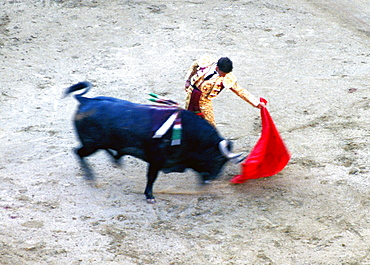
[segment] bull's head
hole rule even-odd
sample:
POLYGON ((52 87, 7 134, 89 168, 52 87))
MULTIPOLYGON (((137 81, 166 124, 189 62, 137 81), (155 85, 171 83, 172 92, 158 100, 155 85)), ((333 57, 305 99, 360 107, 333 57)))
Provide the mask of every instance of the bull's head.
POLYGON ((209 160, 209 162, 211 161, 214 163, 206 163, 203 161, 199 164, 197 165, 201 167, 197 167, 193 169, 199 172, 201 177, 204 184, 208 183, 214 179, 217 178, 221 170, 224 165, 228 160, 237 163, 241 162, 243 159, 242 153, 238 154, 232 153, 231 150, 232 143, 230 141, 226 140, 222 140, 221 142, 220 140, 218 147, 219 151, 218 156, 214 157, 213 156, 214 160, 209 160))

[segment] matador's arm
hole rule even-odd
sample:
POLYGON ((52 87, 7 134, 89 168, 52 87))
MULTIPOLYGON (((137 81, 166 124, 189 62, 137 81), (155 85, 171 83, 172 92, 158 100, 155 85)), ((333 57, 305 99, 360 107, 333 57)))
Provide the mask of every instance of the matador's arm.
POLYGON ((245 89, 239 86, 237 82, 233 83, 235 84, 229 89, 232 91, 241 98, 246 101, 250 104, 255 107, 259 107, 260 103, 260 101, 252 94, 245 89))
POLYGON ((185 81, 189 81, 194 74, 196 73, 199 66, 198 61, 195 61, 195 63, 194 61, 188 70, 185 77, 185 81))

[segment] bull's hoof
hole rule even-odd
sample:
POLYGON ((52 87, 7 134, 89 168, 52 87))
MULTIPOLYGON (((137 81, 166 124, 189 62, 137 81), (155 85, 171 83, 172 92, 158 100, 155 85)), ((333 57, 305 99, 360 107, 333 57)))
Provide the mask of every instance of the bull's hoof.
POLYGON ((153 198, 154 199, 147 199, 147 203, 151 204, 155 204, 156 202, 157 201, 153 198))

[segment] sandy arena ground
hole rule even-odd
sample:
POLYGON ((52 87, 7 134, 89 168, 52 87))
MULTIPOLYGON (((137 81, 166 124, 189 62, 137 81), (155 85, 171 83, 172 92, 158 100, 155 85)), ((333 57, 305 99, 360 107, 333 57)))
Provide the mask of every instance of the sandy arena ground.
MULTIPOLYGON (((227 264, 290 264, 303 265, 370 264, 370 100, 370 2, 366 0, 191 0, 178 1, 134 0, 3 0, 0 4, 0 176, 0 264, 14 265, 33 264, 227 264), (71 150, 78 145, 71 119, 78 103, 73 97, 61 98, 65 88, 79 81, 89 80, 95 85, 88 96, 111 96, 147 104, 148 93, 154 92, 184 103, 184 75, 191 62, 205 52, 217 57, 228 56, 234 61, 234 71, 241 85, 257 96, 269 99, 268 109, 292 155, 289 165, 276 176, 247 182, 241 185, 230 185, 229 180, 241 171, 239 165, 228 164, 219 179, 207 187, 200 187, 193 171, 182 174, 161 174, 154 188, 157 201, 155 205, 148 205, 144 198, 146 163, 132 157, 126 157, 122 168, 115 167, 103 151, 88 159, 97 174, 96 186, 87 183, 71 150)), ((214 102, 218 127, 222 135, 234 142, 235 150, 249 152, 259 137, 260 129, 259 112, 229 91, 224 91, 214 102)))

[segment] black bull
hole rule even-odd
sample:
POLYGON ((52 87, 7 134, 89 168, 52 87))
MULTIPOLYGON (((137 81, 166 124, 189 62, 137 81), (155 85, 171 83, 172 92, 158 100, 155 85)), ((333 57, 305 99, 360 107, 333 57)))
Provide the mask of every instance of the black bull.
POLYGON ((75 96, 80 104, 74 118, 75 127, 82 146, 75 151, 88 179, 93 179, 93 173, 84 158, 101 149, 106 150, 117 162, 123 155, 130 155, 148 162, 147 183, 144 194, 149 203, 154 203, 153 186, 159 171, 168 172, 182 172, 189 167, 199 173, 203 182, 206 183, 218 177, 223 166, 229 159, 237 159, 239 155, 231 153, 231 143, 221 137, 215 128, 206 121, 189 111, 177 108, 138 104, 127 101, 109 97, 86 98, 82 96, 93 86, 88 82, 81 82, 66 89, 65 95, 78 90, 85 89, 84 92, 75 96), (181 145, 171 145, 171 129, 160 138, 153 138, 153 125, 156 117, 161 117, 161 113, 166 113, 178 111, 181 118, 182 130, 181 145))

